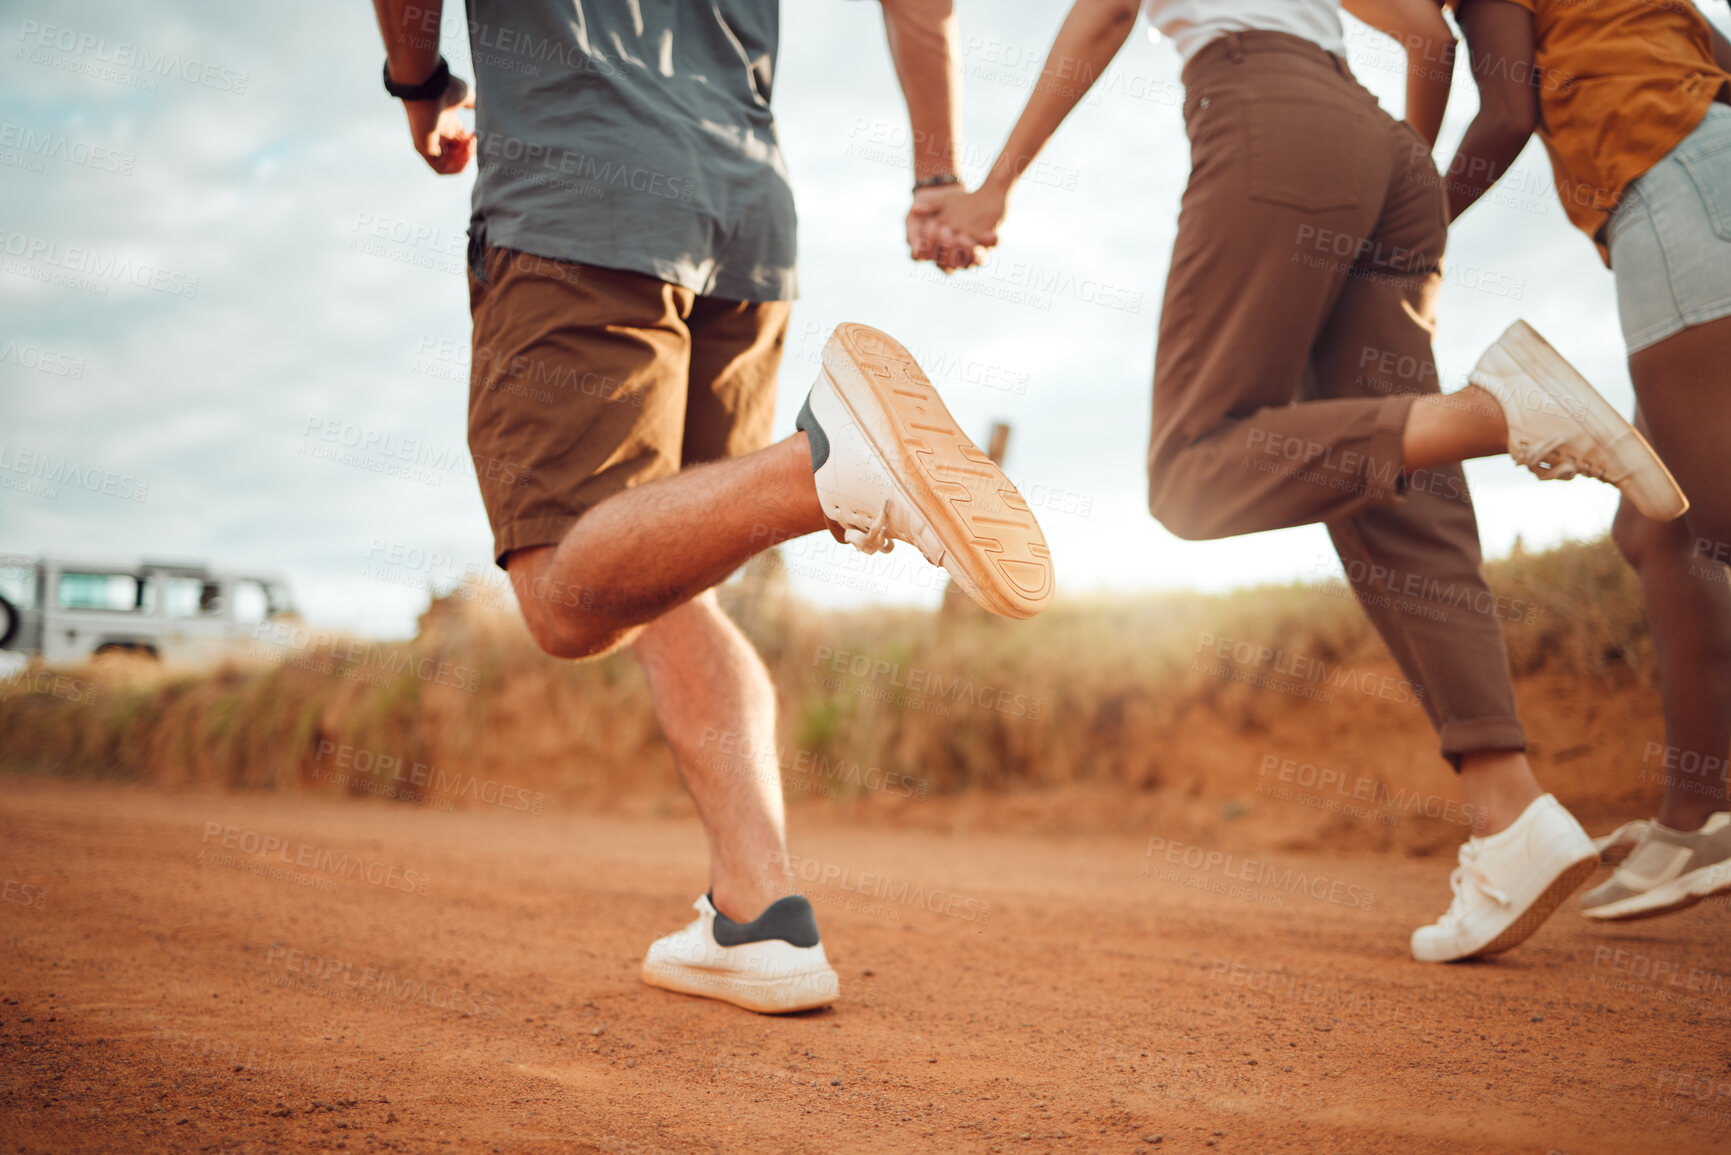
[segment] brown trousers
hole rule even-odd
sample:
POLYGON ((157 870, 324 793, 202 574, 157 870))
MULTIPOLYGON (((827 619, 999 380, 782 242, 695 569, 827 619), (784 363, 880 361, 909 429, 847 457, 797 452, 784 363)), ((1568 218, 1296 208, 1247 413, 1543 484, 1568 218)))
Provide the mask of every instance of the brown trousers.
POLYGON ((1475 514, 1459 466, 1407 473, 1402 466, 1402 432, 1415 395, 1440 391, 1430 345, 1446 230, 1441 183, 1422 138, 1384 112, 1339 59, 1310 42, 1280 33, 1245 31, 1206 45, 1183 70, 1193 169, 1183 200, 1159 329, 1150 456, 1150 508, 1180 538, 1210 539, 1318 522, 1325 523, 1353 588, 1437 727, 1444 755, 1524 747, 1499 620, 1505 607, 1484 586, 1475 514))

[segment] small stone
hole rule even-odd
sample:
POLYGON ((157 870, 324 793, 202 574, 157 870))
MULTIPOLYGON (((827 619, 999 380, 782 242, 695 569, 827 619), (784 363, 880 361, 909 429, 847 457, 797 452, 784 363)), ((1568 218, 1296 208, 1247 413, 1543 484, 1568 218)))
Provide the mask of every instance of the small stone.
POLYGON ((590 1031, 590 1035, 599 1037, 605 1033, 605 1026, 596 1026, 590 1031))

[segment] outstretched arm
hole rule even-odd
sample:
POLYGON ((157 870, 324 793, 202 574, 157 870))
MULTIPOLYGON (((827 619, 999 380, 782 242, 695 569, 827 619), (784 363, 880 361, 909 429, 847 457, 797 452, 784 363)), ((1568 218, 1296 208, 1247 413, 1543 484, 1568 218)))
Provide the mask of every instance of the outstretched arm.
MULTIPOLYGON (((415 85, 431 77, 440 61, 439 37, 443 0, 374 0, 374 6, 387 54, 387 64, 393 83, 415 85)), ((427 100, 403 102, 415 149, 435 172, 446 175, 460 173, 468 163, 475 136, 462 125, 457 109, 474 107, 473 95, 464 81, 452 75, 442 96, 427 100)))
POLYGON ((1472 69, 1480 96, 1480 107, 1445 173, 1449 221, 1455 220, 1513 165, 1537 125, 1539 117, 1539 91, 1535 82, 1535 39, 1531 12, 1508 0, 1461 0, 1456 14, 1469 48, 1472 69))
POLYGON ((1342 0, 1342 7, 1358 19, 1397 40, 1407 52, 1406 122, 1434 147, 1448 102, 1454 66, 1455 39, 1433 0, 1342 0))
MULTIPOLYGON (((957 174, 960 148, 960 55, 952 0, 880 0, 892 58, 907 106, 913 145, 913 181, 957 174)), ((906 236, 913 259, 936 259, 947 269, 973 264, 972 252, 938 252, 924 225, 944 201, 964 192, 958 184, 933 185, 916 191, 906 222, 906 236)))
POLYGON ((1076 0, 1059 32, 1025 108, 984 182, 975 193, 950 201, 934 220, 941 245, 968 247, 997 244, 996 230, 1005 215, 1010 191, 1072 109, 1111 63, 1133 29, 1140 6, 1137 0, 1076 0))

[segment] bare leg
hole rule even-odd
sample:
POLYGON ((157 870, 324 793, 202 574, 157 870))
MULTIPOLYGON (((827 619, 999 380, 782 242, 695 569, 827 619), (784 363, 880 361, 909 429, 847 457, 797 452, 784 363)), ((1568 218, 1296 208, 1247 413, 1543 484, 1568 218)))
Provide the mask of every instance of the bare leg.
POLYGON ((657 715, 706 830, 711 850, 711 899, 720 912, 736 921, 749 921, 782 894, 770 886, 773 864, 786 862, 784 810, 775 752, 775 692, 767 672, 749 641, 722 612, 712 592, 704 592, 653 622, 638 634, 633 649, 648 674, 657 715))
POLYGON ((1406 469, 1415 470, 1457 463, 1474 458, 1497 455, 1508 452, 1508 430, 1501 406, 1490 393, 1476 385, 1469 385, 1455 393, 1422 395, 1413 403, 1403 435, 1403 456, 1406 469))
POLYGON ((1731 745, 1731 598, 1724 561, 1731 556, 1731 490, 1724 477, 1726 456, 1731 450, 1731 317, 1690 328, 1631 355, 1630 368, 1643 428, 1691 501, 1685 526, 1651 527, 1670 531, 1663 543, 1636 541, 1653 535, 1625 524, 1620 510, 1619 543, 1641 577, 1660 665, 1668 745, 1678 751, 1678 766, 1693 753, 1711 770, 1689 774, 1670 769, 1660 820, 1675 829, 1696 829, 1712 811, 1727 809, 1724 761, 1731 745))
POLYGON ((557 545, 512 551, 505 562, 529 629, 543 650, 559 657, 584 658, 606 653, 630 641, 643 626, 720 582, 753 555, 780 541, 822 529, 826 525, 812 479, 810 451, 803 432, 769 447, 740 457, 684 469, 678 474, 619 493, 590 509, 557 545))
POLYGON ((1482 837, 1500 832, 1514 822, 1531 802, 1544 793, 1534 776, 1526 754, 1517 750, 1479 751, 1462 755, 1460 773, 1463 794, 1473 818, 1473 834, 1482 837))
POLYGON ((1666 752, 1659 764, 1666 776, 1666 791, 1658 819, 1671 829, 1697 830, 1713 812, 1727 809, 1723 760, 1731 749, 1731 587, 1726 586, 1724 566, 1693 556, 1695 540, 1687 518, 1664 524, 1645 519, 1626 502, 1620 505, 1612 530, 1616 543, 1640 579, 1657 657, 1665 720, 1666 752))

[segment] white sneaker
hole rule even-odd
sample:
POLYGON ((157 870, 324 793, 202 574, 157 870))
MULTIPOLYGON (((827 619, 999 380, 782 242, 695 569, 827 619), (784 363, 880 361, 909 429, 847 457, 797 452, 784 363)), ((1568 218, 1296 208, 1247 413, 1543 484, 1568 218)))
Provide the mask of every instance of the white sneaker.
POLYGON ((1687 510, 1689 504, 1668 470, 1644 438, 1561 355, 1524 321, 1516 321, 1481 357, 1468 380, 1492 393, 1501 404, 1509 430, 1509 451, 1514 460, 1543 479, 1567 479, 1583 474, 1618 487, 1644 516, 1660 522, 1674 520, 1687 510))
POLYGON ((1582 897, 1581 914, 1594 921, 1621 921, 1652 917, 1689 907, 1711 896, 1731 890, 1731 814, 1722 811, 1711 815, 1698 831, 1678 832, 1654 820, 1633 821, 1595 842, 1602 854, 1633 839, 1635 844, 1611 878, 1582 897))
POLYGON ((846 322, 835 329, 823 350, 821 370, 799 416, 798 425, 810 438, 816 491, 836 537, 868 553, 888 551, 896 540, 912 543, 931 563, 946 568, 958 586, 987 610, 1012 618, 1029 618, 1049 604, 1054 584, 1050 555, 1039 524, 1018 491, 995 463, 960 431, 932 384, 906 349, 888 335, 863 325, 846 322))
POLYGON ((828 1006, 839 998, 839 977, 827 962, 810 902, 797 894, 778 900, 750 923, 736 923, 717 912, 706 894, 693 903, 699 917, 681 930, 656 941, 648 951, 641 971, 644 983, 668 990, 721 1000, 761 1013, 786 1013, 828 1006))
POLYGON ((1501 952, 1524 942, 1598 866, 1598 851, 1573 816, 1549 793, 1532 802, 1514 823, 1494 836, 1470 838, 1459 850, 1459 864, 1449 879, 1455 896, 1449 910, 1435 923, 1412 932, 1411 951, 1419 961, 1452 961, 1501 952))

